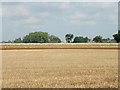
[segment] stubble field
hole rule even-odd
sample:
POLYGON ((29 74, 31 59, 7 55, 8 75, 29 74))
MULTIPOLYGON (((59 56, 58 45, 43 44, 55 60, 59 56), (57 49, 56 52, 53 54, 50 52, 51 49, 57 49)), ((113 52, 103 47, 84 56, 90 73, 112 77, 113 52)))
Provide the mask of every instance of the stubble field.
POLYGON ((116 49, 37 49, 39 50, 35 49, 34 50, 30 49, 31 50, 4 50, 2 51, 3 57, 2 65, 3 75, 2 73, 3 78, 3 82, 2 87, 5 88, 32 88, 55 88, 53 87, 62 88, 117 88, 118 84, 118 50, 116 49))

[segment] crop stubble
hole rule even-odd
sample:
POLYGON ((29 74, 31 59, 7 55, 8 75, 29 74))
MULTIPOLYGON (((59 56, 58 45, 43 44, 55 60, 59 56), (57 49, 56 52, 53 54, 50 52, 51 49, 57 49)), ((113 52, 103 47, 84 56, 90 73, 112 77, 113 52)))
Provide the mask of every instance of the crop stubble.
POLYGON ((3 62, 3 82, 2 87, 5 88, 21 88, 19 87, 26 88, 49 88, 53 87, 62 88, 66 87, 73 88, 93 88, 93 87, 97 88, 101 87, 102 88, 106 88, 110 87, 113 88, 117 88, 118 82, 118 50, 116 49, 66 49, 42 49, 34 50, 30 49, 32 50, 3 50, 3 62))

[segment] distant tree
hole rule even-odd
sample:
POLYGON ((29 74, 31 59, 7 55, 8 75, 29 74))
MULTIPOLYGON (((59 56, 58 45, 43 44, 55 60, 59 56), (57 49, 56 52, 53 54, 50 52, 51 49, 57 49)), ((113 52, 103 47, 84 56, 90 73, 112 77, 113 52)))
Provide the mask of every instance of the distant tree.
POLYGON ((13 41, 15 43, 22 43, 23 42, 21 38, 18 38, 13 41))
POLYGON ((102 41, 104 43, 108 43, 113 42, 113 40, 109 38, 103 38, 102 41))
POLYGON ((114 40, 118 43, 120 43, 120 30, 118 30, 118 33, 113 35, 114 40))
POLYGON ((28 35, 26 35, 23 39, 23 43, 31 43, 32 42, 30 38, 33 38, 28 35))
POLYGON ((61 43, 61 41, 59 37, 52 35, 50 36, 49 37, 49 42, 52 43, 61 43))
POLYGON ((9 40, 8 39, 8 43, 13 43, 13 41, 9 40))
POLYGON ((6 41, 2 41, 2 43, 8 43, 6 41))
POLYGON ((71 43, 74 36, 73 34, 66 34, 65 36, 66 42, 71 43))
POLYGON ((84 38, 85 42, 90 42, 88 41, 92 40, 87 37, 84 38))
POLYGON ((81 41, 80 37, 76 36, 73 41, 73 43, 80 43, 81 41))
POLYGON ((93 38, 93 41, 97 43, 102 43, 102 36, 97 36, 93 38))
POLYGON ((46 32, 32 32, 34 33, 29 33, 29 35, 27 35, 23 38, 23 42, 26 43, 48 43, 49 38, 49 34, 46 32))
POLYGON ((88 37, 84 37, 86 38, 80 36, 76 36, 73 41, 73 43, 87 43, 90 39, 88 37))
POLYGON ((110 43, 116 43, 116 42, 113 38, 112 40, 111 38, 110 43))

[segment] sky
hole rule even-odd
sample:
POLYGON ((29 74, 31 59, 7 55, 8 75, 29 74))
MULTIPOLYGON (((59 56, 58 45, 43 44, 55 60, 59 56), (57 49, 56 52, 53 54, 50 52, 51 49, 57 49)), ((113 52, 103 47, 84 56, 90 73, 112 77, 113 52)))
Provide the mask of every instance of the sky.
POLYGON ((74 36, 82 36, 91 38, 91 39, 97 35, 100 35, 104 37, 105 38, 112 38, 112 35, 116 33, 117 33, 118 27, 118 3, 116 2, 3 2, 2 5, 2 40, 6 41, 10 40, 14 40, 16 38, 23 37, 27 34, 31 32, 41 31, 44 32, 48 32, 49 34, 58 36, 64 43, 65 39, 65 34, 70 33, 74 34, 74 36))

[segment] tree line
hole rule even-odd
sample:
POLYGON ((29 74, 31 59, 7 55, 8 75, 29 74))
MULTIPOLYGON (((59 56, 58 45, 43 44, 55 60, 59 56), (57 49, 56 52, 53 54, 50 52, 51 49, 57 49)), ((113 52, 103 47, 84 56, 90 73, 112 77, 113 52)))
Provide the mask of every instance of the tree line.
MULTIPOLYGON (((62 42, 61 39, 57 36, 48 34, 47 32, 33 32, 31 33, 30 33, 26 35, 22 38, 16 38, 15 40, 11 41, 10 40, 6 42, 4 40, 3 43, 61 43, 62 42)), ((65 39, 67 43, 88 43, 92 42, 99 43, 115 43, 115 42, 119 43, 120 41, 120 30, 118 30, 118 33, 113 35, 113 37, 114 39, 107 38, 103 38, 103 37, 99 35, 94 37, 92 40, 87 37, 79 36, 75 36, 74 38, 74 35, 70 33, 69 33, 65 35, 65 39)))

